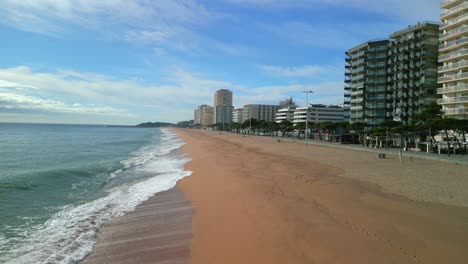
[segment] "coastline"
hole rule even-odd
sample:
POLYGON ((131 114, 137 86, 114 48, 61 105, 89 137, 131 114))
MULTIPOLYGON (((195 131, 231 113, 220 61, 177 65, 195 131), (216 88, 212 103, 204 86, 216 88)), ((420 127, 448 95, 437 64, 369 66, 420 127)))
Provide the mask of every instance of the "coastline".
POLYGON ((394 157, 384 160, 378 160, 373 153, 318 146, 307 146, 259 138, 247 137, 203 131, 178 129, 176 133, 187 143, 183 148, 186 153, 190 153, 192 161, 186 164, 186 170, 194 171, 192 176, 181 180, 178 184, 196 210, 193 220, 193 238, 191 248, 192 264, 220 263, 460 263, 467 259, 468 235, 468 216, 466 188, 468 184, 463 174, 467 166, 415 159, 402 164, 394 157))

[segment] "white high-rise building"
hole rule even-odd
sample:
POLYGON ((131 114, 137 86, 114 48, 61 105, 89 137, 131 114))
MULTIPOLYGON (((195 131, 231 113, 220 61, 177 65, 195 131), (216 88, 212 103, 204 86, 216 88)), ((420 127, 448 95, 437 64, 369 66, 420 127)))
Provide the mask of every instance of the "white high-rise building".
POLYGON ((441 14, 442 23, 440 27, 441 33, 439 37, 440 42, 439 51, 439 63, 443 64, 438 69, 439 76, 438 82, 441 86, 436 92, 443 97, 437 101, 441 106, 445 116, 451 118, 464 119, 468 119, 468 24, 468 0, 446 0, 441 5, 443 11, 441 14))

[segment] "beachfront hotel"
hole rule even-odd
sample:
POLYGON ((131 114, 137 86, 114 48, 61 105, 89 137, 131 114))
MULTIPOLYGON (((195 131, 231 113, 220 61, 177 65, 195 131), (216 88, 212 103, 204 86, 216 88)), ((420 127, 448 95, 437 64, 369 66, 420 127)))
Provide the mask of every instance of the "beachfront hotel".
POLYGON ((279 106, 277 105, 271 105, 251 104, 247 104, 249 105, 244 105, 243 109, 243 120, 256 119, 254 120, 261 121, 265 121, 274 122, 276 117, 276 113, 278 112, 279 106))
POLYGON ((233 119, 233 114, 234 110, 233 103, 233 93, 229 90, 226 89, 216 90, 214 97, 214 114, 213 116, 214 124, 228 124, 232 123, 233 119))
MULTIPOLYGON (((379 124, 385 121, 387 117, 386 105, 387 93, 387 67, 389 43, 388 39, 369 41, 352 48, 346 52, 345 81, 345 98, 344 111, 349 110, 349 121, 352 123, 361 122, 365 122, 369 124, 379 124)), ((348 117, 348 113, 344 113, 344 117, 348 117)))
POLYGON ((429 103, 437 101, 437 89, 438 45, 439 23, 423 22, 396 32, 390 35, 391 40, 389 43, 388 73, 387 77, 388 85, 387 105, 388 113, 387 117, 393 117, 393 120, 400 121, 404 124, 408 123, 414 115, 420 114, 429 103))
POLYGON ((439 37, 440 41, 439 52, 439 61, 442 65, 438 68, 440 88, 436 92, 443 97, 437 101, 441 106, 445 116, 451 118, 464 119, 468 119, 468 24, 468 1, 464 0, 447 0, 440 5, 443 10, 441 14, 442 23, 440 27, 441 33, 439 37))
POLYGON ((295 109, 292 122, 295 124, 302 123, 306 122, 306 120, 311 123, 336 122, 342 122, 344 119, 344 108, 340 106, 328 105, 316 104, 312 104, 308 107, 300 107, 295 109))

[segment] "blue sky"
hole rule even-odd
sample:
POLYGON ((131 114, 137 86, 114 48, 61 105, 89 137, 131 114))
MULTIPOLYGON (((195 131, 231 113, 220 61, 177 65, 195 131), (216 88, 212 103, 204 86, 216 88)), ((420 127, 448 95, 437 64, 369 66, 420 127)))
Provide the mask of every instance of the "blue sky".
POLYGON ((298 104, 305 104, 304 90, 313 90, 312 103, 339 104, 343 103, 344 51, 369 39, 384 38, 393 32, 420 21, 439 21, 440 0, 215 0, 21 0, 1 0, 0 5, 0 30, 1 34, 0 57, 0 122, 82 123, 91 124, 135 124, 148 121, 165 121, 172 122, 193 119, 193 111, 198 104, 213 104, 214 91, 221 88, 233 90, 235 107, 250 103, 275 104, 291 95, 298 104))

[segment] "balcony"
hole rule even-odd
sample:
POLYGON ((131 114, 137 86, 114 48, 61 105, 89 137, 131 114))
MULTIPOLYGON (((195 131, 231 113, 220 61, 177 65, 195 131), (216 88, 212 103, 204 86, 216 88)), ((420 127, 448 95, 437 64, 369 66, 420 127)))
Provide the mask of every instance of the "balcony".
POLYGON ((450 8, 454 7, 459 4, 464 2, 464 0, 447 0, 443 2, 442 2, 440 6, 441 6, 441 8, 449 9, 450 8))
POLYGON ((351 99, 351 103, 362 103, 363 102, 363 98, 353 98, 355 99, 351 99))
POLYGON ((460 12, 461 12, 468 8, 468 3, 466 2, 458 6, 445 11, 441 13, 441 19, 445 19, 457 14, 460 12))
POLYGON ((455 104, 464 103, 468 103, 468 96, 459 96, 455 97, 450 97, 439 99, 437 99, 437 103, 440 104, 455 104))
POLYGON ((364 82, 360 82, 360 83, 351 84, 351 88, 360 88, 364 86, 364 82))
POLYGON ((353 106, 349 108, 351 109, 349 110, 354 111, 362 111, 363 110, 363 106, 353 106))
POLYGON ((441 25, 440 29, 443 30, 448 28, 459 23, 464 21, 468 19, 468 14, 466 14, 459 17, 449 20, 441 25))
POLYGON ((459 73, 451 75, 447 75, 445 76, 439 77, 439 83, 441 83, 445 82, 458 80, 468 78, 468 72, 464 72, 466 73, 459 73))
POLYGON ((463 56, 468 54, 468 49, 463 49, 459 51, 458 51, 443 55, 439 56, 439 62, 441 62, 449 60, 463 56))
POLYGON ((444 109, 443 111, 445 115, 468 115, 468 108, 454 108, 450 109, 444 109))
POLYGON ((468 30, 468 25, 465 25, 461 27, 453 30, 451 30, 445 33, 441 33, 439 36, 440 41, 443 41, 448 38, 452 38, 460 35, 467 32, 468 30))
POLYGON ((468 37, 464 37, 464 38, 454 41, 449 42, 445 44, 439 45, 439 51, 444 51, 442 50, 447 49, 449 48, 458 46, 463 44, 468 43, 468 37))
POLYGON ((465 85, 457 85, 449 86, 442 88, 438 88, 437 90, 437 94, 441 94, 450 93, 459 92, 468 91, 468 84, 463 84, 465 85))
POLYGON ((461 61, 457 63, 452 63, 447 65, 438 67, 438 71, 440 72, 444 72, 448 71, 455 70, 465 67, 468 67, 468 61, 461 61))

